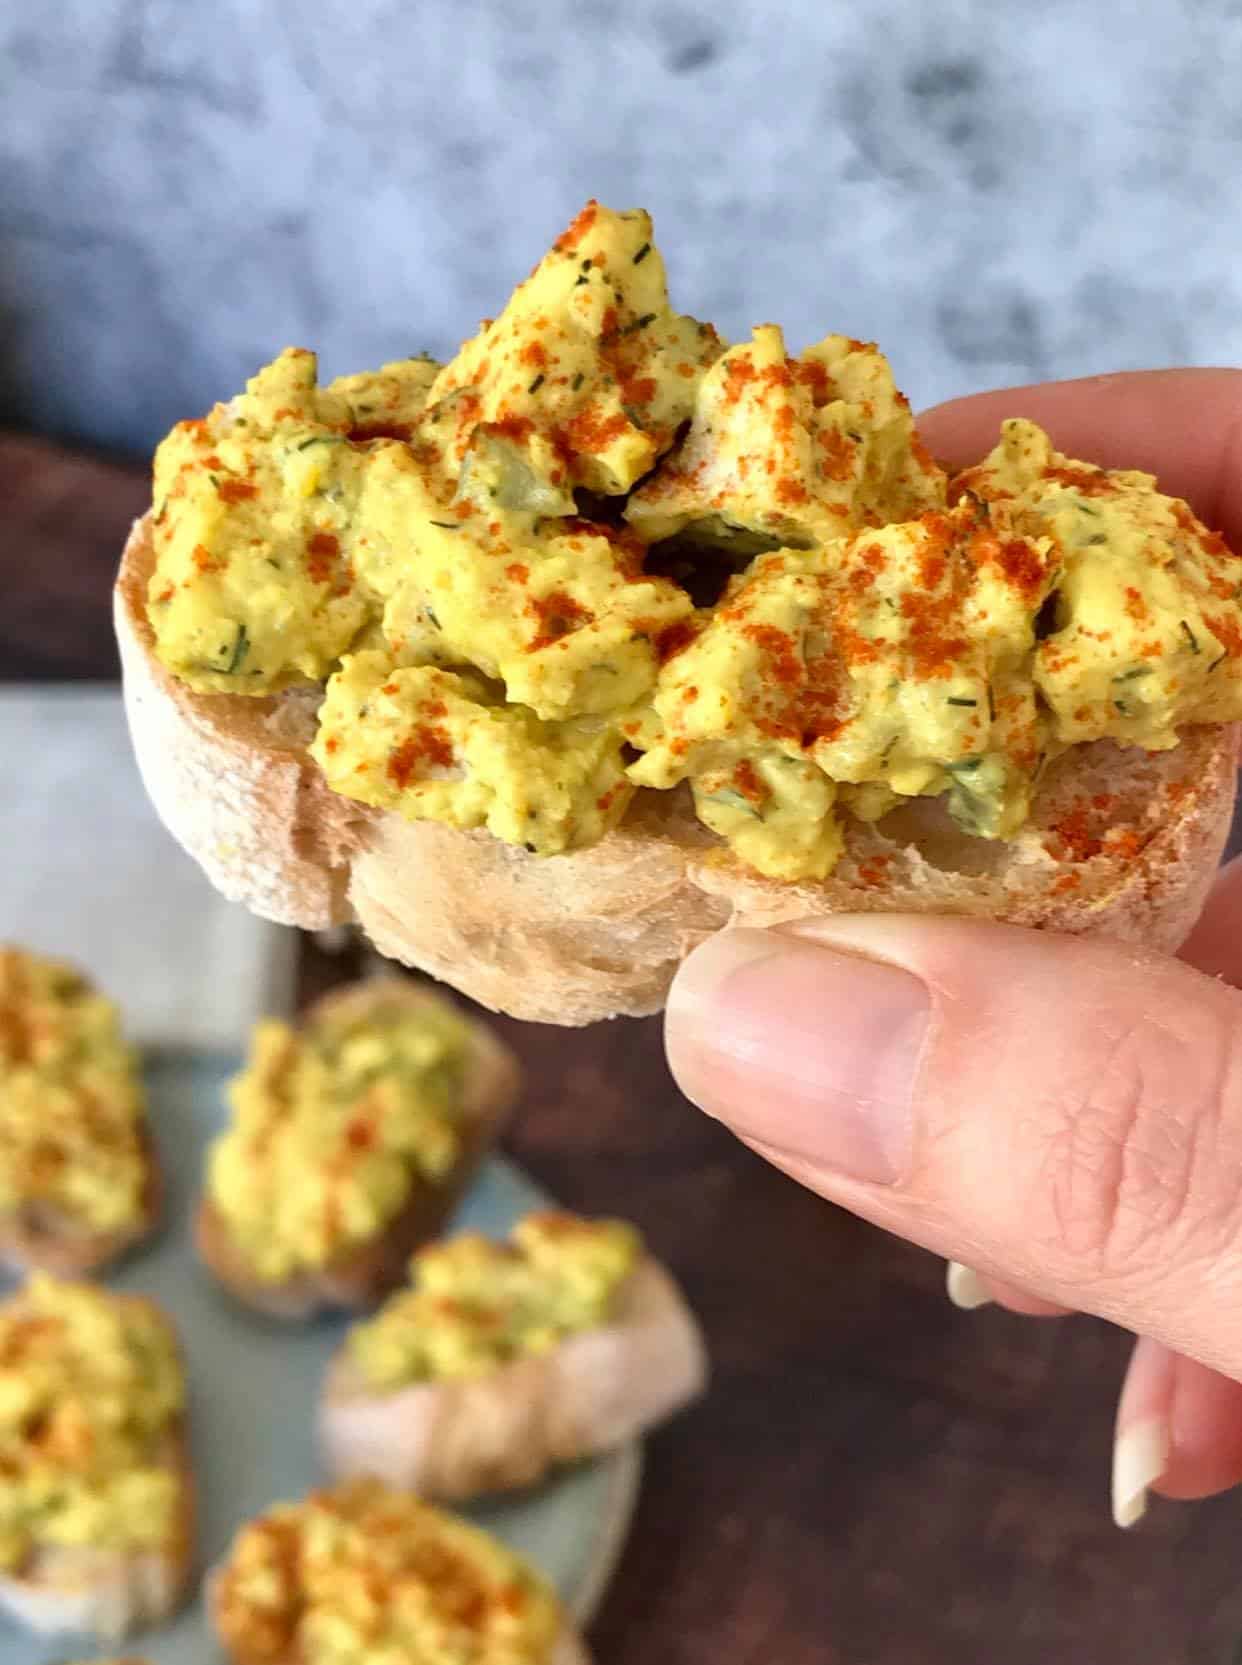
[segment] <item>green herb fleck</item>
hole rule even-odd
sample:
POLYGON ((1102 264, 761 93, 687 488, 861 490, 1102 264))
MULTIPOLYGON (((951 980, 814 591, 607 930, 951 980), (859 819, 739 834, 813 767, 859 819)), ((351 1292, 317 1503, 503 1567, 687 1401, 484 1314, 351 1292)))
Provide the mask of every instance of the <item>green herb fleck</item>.
POLYGON ((651 246, 649 242, 645 242, 632 258, 632 264, 637 265, 643 261, 651 251, 651 246))
POLYGON ((763 819, 760 811, 741 793, 731 788, 723 788, 718 791, 703 796, 703 802, 718 804, 723 807, 747 814, 755 819, 763 819))
POLYGON ((1192 652, 1197 655, 1200 651, 1199 643, 1194 633, 1187 620, 1183 619, 1180 622, 1180 627, 1187 641, 1189 647, 1192 652))
POLYGON ((571 391, 578 391, 584 382, 585 377, 583 372, 578 372, 573 379, 571 386, 571 391))
POLYGON ((1129 682, 1150 675, 1152 671, 1152 667, 1148 665, 1139 665, 1125 672, 1116 674, 1112 680, 1116 682, 1129 682))
POLYGON ((546 378, 543 372, 540 372, 529 385, 527 390, 529 394, 535 394, 543 384, 546 378))
POLYGON ((301 441, 295 446, 295 450, 300 452, 314 445, 319 444, 345 443, 345 436, 336 434, 328 435, 314 435, 301 441))
POLYGON ((228 664, 225 668, 225 674, 233 674, 238 671, 246 656, 249 646, 248 632, 243 622, 239 627, 228 664))
POLYGON ((655 321, 657 314, 653 312, 641 316, 637 319, 632 327, 635 330, 640 330, 648 326, 655 321))
POLYGON ((987 690, 989 717, 990 722, 996 722, 996 710, 992 687, 989 683, 987 690))
POLYGON ((951 706, 962 707, 976 707, 978 702, 975 698, 957 697, 948 697, 947 704, 951 706))
POLYGON ((429 523, 434 526, 441 529, 452 532, 456 532, 460 530, 460 523, 452 522, 446 522, 438 520, 431 520, 429 523))
POLYGON ((1123 716, 1129 716, 1130 712, 1125 702, 1119 699, 1114 699, 1113 704, 1117 713, 1123 716))
POLYGON ((588 278, 583 275, 579 275, 575 281, 575 287, 587 284, 588 278))
POLYGON ((1208 668, 1209 674, 1217 668, 1227 657, 1227 651, 1223 651, 1218 657, 1208 668))

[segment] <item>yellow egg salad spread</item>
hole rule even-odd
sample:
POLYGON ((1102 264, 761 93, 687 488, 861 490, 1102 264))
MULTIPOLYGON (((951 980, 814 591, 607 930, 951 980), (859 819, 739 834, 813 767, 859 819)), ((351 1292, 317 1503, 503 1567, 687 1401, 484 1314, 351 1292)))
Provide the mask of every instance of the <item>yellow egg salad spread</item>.
POLYGON ((442 369, 421 357, 318 387, 314 356, 290 349, 254 378, 242 396, 174 429, 156 454, 151 623, 160 660, 197 691, 258 695, 310 680, 327 684, 312 752, 336 792, 404 815, 478 828, 544 856, 592 846, 622 819, 635 792, 688 787, 699 818, 754 870, 790 881, 827 876, 842 850, 844 817, 876 819, 904 798, 938 795, 969 834, 1006 839, 1022 829, 1042 767, 1064 748, 1098 738, 1165 750, 1185 725, 1242 717, 1242 562, 1146 474, 1106 471, 1060 456, 1032 423, 1008 421, 992 455, 951 481, 925 451, 884 358, 874 346, 834 335, 794 356, 772 324, 737 345, 671 308, 648 217, 590 203, 493 319, 442 369))
POLYGON ((600 1326, 612 1316, 620 1290, 637 1266, 643 1248, 636 1229, 618 1220, 590 1220, 565 1213, 546 1211, 529 1214, 515 1225, 509 1241, 501 1244, 476 1233, 463 1233, 423 1249, 411 1260, 412 1289, 394 1294, 373 1319, 355 1325, 348 1336, 348 1352, 369 1385, 386 1391, 420 1381, 481 1376, 521 1356, 543 1353, 570 1335, 600 1326))
POLYGON ((445 1001, 412 1008, 397 998, 386 1004, 378 998, 364 1006, 329 1007, 298 1030, 272 1019, 255 1026, 247 1068, 230 1084, 233 1124, 213 1145, 208 1156, 208 1194, 257 1278, 273 1282, 328 1265, 380 1232, 403 1207, 418 1176, 434 1183, 446 1179, 462 1152, 461 1097, 469 1027, 445 1001))
POLYGON ((0 1220, 32 1208, 48 1212, 62 1229, 86 1233, 115 1231, 135 1224, 144 1216, 150 1166, 145 1147, 145 1102, 136 1056, 123 1039, 118 1011, 73 968, 14 947, 0 946, 0 1220))
POLYGON ((37 1273, 21 1293, 0 1306, 0 1571, 19 1574, 33 1553, 44 1548, 86 1547, 125 1551, 163 1545, 179 1530, 180 1480, 168 1467, 168 1442, 185 1406, 184 1374, 171 1329, 149 1303, 83 1284, 60 1283, 37 1273))
POLYGON ((545 1665, 564 1621, 554 1594, 528 1565, 483 1530, 373 1481, 358 1481, 315 1493, 301 1503, 277 1505, 238 1533, 218 1582, 215 1616, 220 1639, 240 1665, 295 1661, 300 1665, 545 1665))

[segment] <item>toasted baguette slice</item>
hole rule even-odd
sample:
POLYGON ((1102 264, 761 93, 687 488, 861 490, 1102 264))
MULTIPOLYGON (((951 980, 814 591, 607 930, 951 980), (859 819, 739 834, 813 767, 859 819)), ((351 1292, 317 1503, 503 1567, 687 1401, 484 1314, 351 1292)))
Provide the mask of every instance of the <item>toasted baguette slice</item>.
MULTIPOLYGON (((234 1562, 250 1527, 243 1527, 225 1559, 215 1567, 206 1580, 206 1606, 218 1641, 232 1665, 305 1665, 306 1657, 296 1633, 308 1600, 301 1584, 297 1543, 287 1528, 280 1534, 279 1595, 289 1603, 284 1611, 267 1591, 262 1611, 249 1608, 244 1594, 233 1588, 234 1562)), ((475 1611, 477 1623, 498 1598, 510 1599, 514 1590, 502 1594, 493 1583, 473 1584, 478 1572, 472 1573, 456 1547, 447 1549, 441 1579, 472 1581, 467 1587, 474 1599, 467 1602, 465 1590, 456 1593, 457 1612, 475 1611)), ((592 1665, 591 1655, 566 1614, 559 1609, 559 1629, 547 1650, 540 1655, 536 1665, 592 1665)), ((388 1499, 425 1514, 421 1500, 396 1495, 396 1488, 368 1480, 314 1495, 299 1507, 306 1507, 322 1497, 388 1499)), ((381 1566, 367 1579, 372 1603, 382 1610, 385 1573, 381 1566)), ((271 1531, 276 1519, 288 1512, 288 1506, 278 1505, 263 1521, 271 1531)), ((477 1540, 489 1536, 478 1528, 457 1520, 456 1525, 477 1540)), ((449 1526, 454 1517, 440 1515, 441 1523, 449 1526)), ((353 1506, 347 1501, 338 1506, 348 1511, 353 1506)), ((545 1585, 543 1600, 551 1594, 545 1585)))
MULTIPOLYGON (((162 1464, 177 1476, 179 1509, 167 1541, 157 1549, 123 1550, 92 1547, 44 1546, 17 1575, 0 1573, 0 1606, 28 1629, 47 1635, 90 1635, 109 1643, 159 1623, 176 1612, 188 1592, 193 1566, 195 1538, 195 1487, 184 1416, 170 1427, 162 1464)), ((118 1295, 115 1300, 154 1311, 173 1335, 172 1326, 154 1302, 138 1296, 118 1295)))
MULTIPOLYGON (((462 1086, 462 1148, 458 1162, 444 1180, 436 1184, 413 1172, 406 1204, 379 1235, 363 1243, 333 1264, 273 1284, 258 1277, 229 1231, 226 1220, 206 1196, 199 1202, 194 1235, 200 1256, 219 1282, 244 1304, 273 1318, 305 1320, 324 1310, 366 1310, 403 1281, 410 1257, 418 1247, 443 1232, 520 1095, 521 1075, 515 1056, 484 1023, 472 1022, 462 1086)), ((329 994, 316 1003, 307 1016, 353 1010, 363 1013, 380 1001, 389 1006, 395 999, 417 1014, 441 999, 406 979, 391 975, 375 978, 329 994)))
POLYGON ((148 1130, 144 1129, 142 1142, 146 1169, 140 1216, 132 1226, 108 1232, 85 1232, 64 1212, 40 1203, 30 1203, 14 1213, 0 1218, 0 1267, 21 1276, 38 1269, 62 1278, 79 1278, 102 1269, 148 1238, 158 1226, 162 1212, 164 1185, 158 1157, 148 1130))
POLYGON ((124 553, 114 597, 130 731, 147 790, 167 827, 226 895, 270 918, 314 930, 356 920, 383 954, 439 976, 482 1004, 524 1019, 570 1025, 660 1010, 678 963, 697 942, 728 925, 765 925, 848 910, 967 915, 1172 950, 1182 942, 1201 907, 1227 835, 1234 794, 1236 741, 1232 727, 1191 728, 1174 751, 1152 754, 1102 741, 1067 752, 1044 775, 1029 827, 1014 842, 990 842, 960 833, 937 800, 914 800, 875 825, 851 824, 843 859, 822 884, 769 880, 740 864, 696 818, 686 791, 639 794, 621 827, 592 849, 541 859, 489 836, 367 808, 332 793, 307 751, 322 690, 305 688, 268 698, 195 694, 157 661, 144 605, 153 556, 148 521, 137 522, 124 553), (1068 842, 1057 831, 1073 818, 1068 842))
POLYGON ((484 1377, 426 1382, 385 1393, 371 1389, 344 1348, 335 1355, 326 1378, 320 1413, 320 1440, 326 1469, 336 1479, 371 1474, 427 1497, 455 1500, 536 1483, 553 1467, 617 1446, 672 1414, 703 1392, 707 1374, 706 1354, 698 1325, 668 1271, 645 1256, 620 1291, 616 1313, 609 1323, 569 1337, 545 1353, 516 1360, 484 1377))

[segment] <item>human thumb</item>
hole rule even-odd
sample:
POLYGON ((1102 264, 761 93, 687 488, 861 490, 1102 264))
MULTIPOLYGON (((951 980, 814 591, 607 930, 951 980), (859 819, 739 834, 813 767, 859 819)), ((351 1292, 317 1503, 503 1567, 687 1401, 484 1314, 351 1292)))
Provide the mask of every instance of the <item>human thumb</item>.
POLYGON ((1103 1315, 1231 1374, 1242 1372, 1242 994, 1176 961, 1133 949, 971 920, 848 915, 771 931, 727 930, 697 948, 680 970, 667 1005, 667 1046, 673 1070, 685 1094, 801 1182, 883 1227, 1054 1302, 1103 1315))

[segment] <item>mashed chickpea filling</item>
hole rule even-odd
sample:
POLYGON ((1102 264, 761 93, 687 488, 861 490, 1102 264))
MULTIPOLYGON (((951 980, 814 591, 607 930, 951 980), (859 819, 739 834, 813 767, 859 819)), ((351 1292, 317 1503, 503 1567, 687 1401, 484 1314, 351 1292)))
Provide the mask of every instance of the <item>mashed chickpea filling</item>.
POLYGON ((233 1123, 210 1149, 207 1174, 208 1194, 256 1278, 274 1283, 328 1265, 382 1231, 402 1209, 416 1181, 443 1182, 462 1153, 461 1098, 468 1034, 466 1022, 445 1002, 415 1010, 396 1000, 327 1010, 298 1030, 276 1019, 257 1024, 246 1069, 230 1085, 233 1123))
POLYGON ((1012 838, 1024 827, 1042 767, 1066 747, 1103 738, 1156 751, 1174 746, 1184 725, 1242 718, 1242 562, 1147 474, 1104 470, 1060 456, 1033 423, 1010 420, 989 458, 950 481, 928 454, 876 347, 833 335, 794 358, 772 324, 737 345, 671 308, 649 217, 589 203, 513 297, 443 369, 420 357, 319 387, 314 356, 290 349, 250 382, 246 394, 174 429, 157 452, 150 618, 161 662, 199 692, 262 695, 308 680, 327 684, 313 754, 336 792, 407 816, 481 829, 541 856, 590 847, 620 822, 635 792, 689 787, 698 816, 744 863, 773 878, 822 879, 840 858, 847 819, 875 820, 906 797, 942 796, 963 830, 985 838, 1012 838))
POLYGON ((86 1285, 60 1283, 38 1273, 21 1293, 0 1306, 0 1571, 19 1574, 41 1550, 84 1548, 135 1550, 164 1544, 177 1528, 180 1481, 167 1467, 169 1433, 185 1406, 184 1375, 171 1332, 150 1306, 86 1285))
POLYGON ((103 1233, 132 1227, 144 1217, 149 1170, 145 1146, 146 1108, 136 1056, 123 1038, 118 1010, 73 968, 14 947, 0 946, 0 1220, 19 1216, 69 1232, 103 1233))
POLYGON ((240 1531, 219 1576, 215 1611, 221 1639, 243 1665, 294 1658, 305 1665, 547 1665, 562 1625, 560 1605, 534 1569, 481 1529, 374 1481, 357 1481, 313 1494, 301 1503, 278 1505, 240 1531))
POLYGON ((413 1382, 483 1376, 518 1358, 544 1353, 571 1335, 603 1325, 612 1316, 619 1292, 638 1264, 642 1241, 634 1228, 617 1220, 589 1220, 560 1212, 536 1212, 518 1221, 508 1242, 496 1242, 470 1231, 422 1249, 411 1261, 412 1288, 393 1295, 374 1318, 355 1325, 348 1338, 348 1352, 369 1385, 390 1391, 413 1382))

